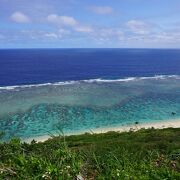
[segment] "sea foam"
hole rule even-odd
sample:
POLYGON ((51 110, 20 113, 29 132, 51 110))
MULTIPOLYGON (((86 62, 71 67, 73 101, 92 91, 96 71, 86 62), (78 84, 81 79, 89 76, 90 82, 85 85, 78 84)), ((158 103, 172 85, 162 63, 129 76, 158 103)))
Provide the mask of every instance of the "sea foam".
POLYGON ((79 80, 63 81, 50 83, 30 84, 28 85, 22 85, 6 86, 2 86, 1 85, 0 90, 16 90, 24 88, 40 87, 45 86, 54 86, 69 85, 83 83, 107 83, 124 82, 134 81, 145 80, 162 80, 171 78, 173 79, 180 80, 180 75, 154 75, 156 76, 138 77, 131 77, 116 79, 109 79, 97 78, 95 79, 79 80))

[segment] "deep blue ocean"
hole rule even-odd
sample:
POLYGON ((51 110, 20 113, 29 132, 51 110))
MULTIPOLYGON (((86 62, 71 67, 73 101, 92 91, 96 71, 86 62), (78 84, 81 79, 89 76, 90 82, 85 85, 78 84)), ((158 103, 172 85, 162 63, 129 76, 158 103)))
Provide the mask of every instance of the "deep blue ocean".
POLYGON ((0 50, 0 131, 5 132, 4 140, 8 140, 14 136, 23 139, 30 139, 50 134, 48 133, 56 134, 61 130, 66 134, 71 134, 89 132, 99 129, 130 126, 134 127, 135 123, 143 124, 144 123, 173 121, 180 119, 180 50, 166 49, 19 49, 13 50, 0 50))
POLYGON ((92 79, 100 78, 107 79, 117 79, 125 77, 135 77, 161 75, 180 75, 180 50, 156 49, 31 49, 25 50, 0 50, 0 86, 27 84, 36 84, 62 81, 92 79))

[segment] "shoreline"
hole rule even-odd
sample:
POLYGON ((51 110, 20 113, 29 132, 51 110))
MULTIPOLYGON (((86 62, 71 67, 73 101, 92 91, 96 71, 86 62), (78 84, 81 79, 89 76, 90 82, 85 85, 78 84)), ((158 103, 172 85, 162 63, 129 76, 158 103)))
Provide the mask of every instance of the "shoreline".
MULTIPOLYGON (((132 130, 135 131, 139 130, 143 128, 147 129, 152 128, 159 129, 170 128, 180 128, 180 119, 170 119, 170 120, 155 122, 151 122, 143 123, 133 124, 125 126, 114 127, 98 128, 88 130, 80 131, 72 133, 64 133, 65 136, 76 135, 80 135, 86 133, 96 134, 105 133, 110 131, 121 132, 127 132, 132 130)), ((24 142, 30 143, 33 139, 38 142, 43 142, 53 137, 49 136, 51 135, 44 135, 42 136, 41 136, 29 138, 22 139, 23 143, 24 142)), ((54 136, 58 136, 58 133, 57 135, 54 136)))

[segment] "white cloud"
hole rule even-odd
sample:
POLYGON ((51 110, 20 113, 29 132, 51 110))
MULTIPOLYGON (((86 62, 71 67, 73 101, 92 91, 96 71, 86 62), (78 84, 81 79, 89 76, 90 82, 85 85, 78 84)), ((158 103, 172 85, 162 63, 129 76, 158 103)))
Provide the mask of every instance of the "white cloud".
POLYGON ((130 43, 139 43, 143 44, 142 43, 147 45, 151 45, 153 44, 154 46, 159 45, 164 45, 162 46, 169 44, 169 45, 172 44, 170 45, 176 44, 180 42, 180 32, 173 32, 163 31, 161 32, 156 32, 148 34, 143 34, 145 35, 140 34, 132 35, 128 37, 126 37, 127 41, 130 43))
POLYGON ((113 11, 112 7, 108 6, 93 6, 89 8, 94 12, 94 13, 104 15, 108 14, 112 14, 113 12, 113 11))
POLYGON ((50 38, 57 39, 58 37, 58 35, 54 33, 48 33, 44 34, 45 37, 50 38))
POLYGON ((78 24, 78 23, 73 17, 67 16, 60 16, 56 14, 50 14, 49 16, 48 14, 47 20, 52 23, 59 25, 72 26, 72 27, 78 24))
MULTIPOLYGON (((47 18, 48 22, 50 22, 58 26, 62 26, 60 27, 66 26, 71 28, 71 30, 73 30, 77 32, 88 33, 93 32, 93 30, 90 26, 84 25, 78 22, 75 18, 68 16, 60 16, 56 14, 49 14, 47 18)), ((66 29, 61 28, 64 30, 66 29)), ((66 32, 67 34, 67 29, 66 32)), ((64 31, 63 34, 65 33, 64 31)), ((61 33, 62 35, 62 32, 61 33)))
POLYGON ((142 21, 136 20, 131 20, 127 22, 126 25, 133 33, 140 34, 148 34, 150 29, 148 28, 150 28, 148 24, 142 21))
POLYGON ((173 43, 180 42, 180 32, 161 32, 157 34, 153 34, 151 38, 148 40, 152 41, 153 40, 155 42, 159 42, 163 43, 164 42, 173 43))
POLYGON ((93 29, 92 28, 88 26, 79 25, 75 27, 75 31, 80 32, 89 33, 93 32, 93 29))
POLYGON ((58 30, 58 33, 62 35, 63 33, 65 35, 70 34, 70 31, 66 29, 61 28, 61 29, 58 30))
POLYGON ((17 11, 18 12, 14 12, 11 16, 11 20, 18 23, 29 23, 30 22, 30 18, 28 16, 21 12, 17 11))
POLYGON ((104 28, 100 29, 97 29, 93 35, 96 40, 105 41, 112 41, 112 39, 115 40, 120 41, 124 40, 124 33, 120 30, 122 29, 116 28, 104 28))
POLYGON ((61 39, 65 37, 70 34, 70 31, 62 28, 57 31, 53 32, 48 32, 43 34, 43 35, 45 38, 54 39, 61 39))

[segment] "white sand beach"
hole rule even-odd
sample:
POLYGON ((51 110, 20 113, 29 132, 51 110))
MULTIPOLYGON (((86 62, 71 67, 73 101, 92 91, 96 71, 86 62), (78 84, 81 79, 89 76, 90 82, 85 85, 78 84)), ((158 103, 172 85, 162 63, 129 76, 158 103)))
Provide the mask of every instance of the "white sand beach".
MULTIPOLYGON (((86 131, 80 131, 72 133, 67 134, 65 133, 66 136, 71 135, 75 135, 82 134, 87 132, 88 133, 94 133, 96 134, 101 133, 105 133, 110 131, 121 132, 136 131, 142 128, 148 129, 149 128, 161 129, 166 128, 171 128, 169 127, 176 128, 180 128, 180 119, 173 119, 169 120, 156 122, 144 123, 133 124, 126 126, 113 127, 105 128, 97 128, 92 130, 86 131)), ((44 136, 34 137, 21 140, 28 143, 30 143, 33 139, 36 140, 38 142, 43 142, 47 140, 52 137, 50 135, 46 135, 44 136)))

